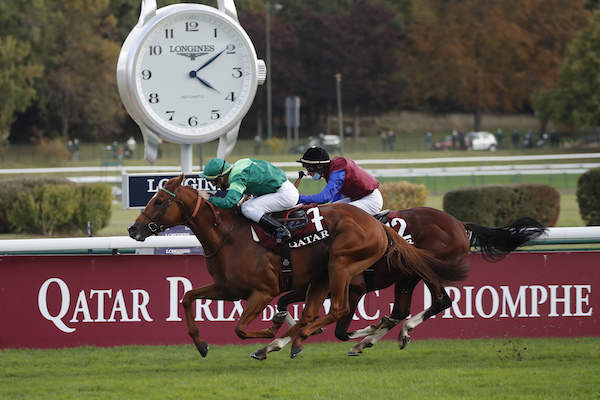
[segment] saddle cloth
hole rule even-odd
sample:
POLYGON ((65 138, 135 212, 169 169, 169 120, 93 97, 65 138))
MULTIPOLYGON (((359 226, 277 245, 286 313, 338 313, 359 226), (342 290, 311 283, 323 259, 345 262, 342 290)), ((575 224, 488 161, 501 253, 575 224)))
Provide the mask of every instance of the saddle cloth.
MULTIPOLYGON (((318 206, 314 203, 309 205, 300 205, 292 209, 270 214, 275 218, 287 226, 292 235, 292 239, 289 243, 289 248, 294 249, 311 245, 329 237, 329 233, 327 227, 326 222, 320 213, 318 206)), ((272 236, 264 231, 264 230, 258 223, 252 223, 251 226, 253 238, 256 242, 260 242, 264 246, 280 254, 280 250, 272 236)))
POLYGON ((400 211, 391 211, 385 212, 375 216, 377 218, 383 223, 389 226, 397 232, 402 238, 406 240, 409 244, 414 245, 414 239, 410 232, 408 228, 407 223, 402 216, 400 211))

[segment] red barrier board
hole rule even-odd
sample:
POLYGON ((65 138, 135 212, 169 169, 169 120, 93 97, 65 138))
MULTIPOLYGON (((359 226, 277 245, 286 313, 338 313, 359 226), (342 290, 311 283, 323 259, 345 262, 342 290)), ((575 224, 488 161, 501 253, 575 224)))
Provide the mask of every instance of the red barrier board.
MULTIPOLYGON (((0 256, 0 348, 38 348, 71 347, 84 345, 105 346, 136 344, 191 344, 183 317, 183 310, 179 302, 185 291, 213 281, 206 270, 203 256, 143 255, 56 255, 52 256, 0 256)), ((411 335, 414 339, 438 338, 527 337, 569 337, 600 336, 600 252, 517 253, 498 263, 488 263, 475 253, 468 256, 472 271, 468 280, 447 289, 454 302, 453 306, 415 329, 411 335)), ((241 343, 233 328, 243 309, 244 301, 234 302, 198 300, 196 304, 196 316, 201 338, 212 344, 241 343)), ((393 301, 393 289, 389 288, 368 294, 360 304, 351 328, 358 329, 380 320, 383 315, 389 315, 393 301)), ((416 314, 430 304, 430 295, 420 283, 413 296, 412 312, 416 314)), ((275 300, 250 327, 256 329, 268 328, 275 309, 275 300)), ((336 341, 331 325, 324 334, 313 337, 309 341, 336 341)), ((302 303, 288 307, 296 320, 302 309, 302 303)), ((395 339, 400 328, 396 328, 386 339, 395 339)), ((270 340, 253 340, 264 344, 270 340)))

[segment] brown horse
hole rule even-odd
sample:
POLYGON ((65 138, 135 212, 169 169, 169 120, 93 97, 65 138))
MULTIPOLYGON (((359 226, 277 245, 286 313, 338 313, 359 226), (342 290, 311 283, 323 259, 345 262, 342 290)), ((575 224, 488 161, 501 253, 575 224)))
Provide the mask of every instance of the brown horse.
MULTIPOLYGON (((430 207, 416 207, 399 211, 401 218, 392 218, 386 223, 402 227, 399 233, 412 239, 416 247, 426 250, 436 257, 446 261, 460 263, 465 259, 471 246, 478 247, 487 261, 498 261, 525 243, 542 235, 547 229, 543 224, 529 217, 520 218, 510 225, 499 228, 492 228, 472 223, 464 223, 445 212, 430 207)), ((343 341, 367 336, 367 338, 352 348, 347 355, 360 355, 365 347, 370 347, 394 326, 409 315, 412 295, 414 288, 421 279, 415 274, 404 274, 398 271, 389 271, 384 262, 378 262, 372 268, 353 278, 350 288, 350 313, 337 322, 335 333, 337 338, 343 341), (390 317, 384 317, 381 323, 351 333, 347 332, 358 303, 365 293, 385 288, 395 283, 395 303, 390 317)), ((410 341, 409 332, 425 320, 451 306, 452 302, 443 286, 426 282, 432 294, 432 303, 431 307, 405 322, 399 336, 400 348, 404 348, 410 341)), ((298 289, 281 296, 278 302, 278 312, 274 321, 273 329, 278 329, 286 318, 289 322, 293 323, 286 310, 288 304, 304 300, 305 289, 298 289)))
MULTIPOLYGON (((235 301, 241 299, 248 300, 234 329, 240 338, 274 338, 276 332, 271 329, 255 331, 247 330, 248 326, 282 290, 281 260, 278 254, 253 241, 250 223, 237 209, 218 209, 207 201, 208 194, 180 184, 185 177, 181 175, 168 181, 149 202, 138 218, 128 229, 130 237, 142 241, 149 236, 174 225, 185 224, 194 232, 204 248, 207 268, 214 280, 211 284, 188 291, 181 300, 185 311, 188 332, 202 356, 207 356, 208 344, 200 339, 192 308, 194 301, 199 298, 235 301)), ((283 335, 285 344, 293 339, 291 355, 295 358, 302 350, 302 341, 323 326, 336 321, 349 312, 348 289, 351 279, 381 259, 393 270, 403 270, 405 275, 415 273, 423 279, 438 284, 465 279, 469 271, 465 265, 441 261, 401 240, 396 233, 356 207, 342 204, 328 206, 317 209, 326 222, 327 236, 311 246, 291 250, 291 257, 294 270, 293 289, 308 288, 307 304, 298 324, 283 335), (319 318, 319 310, 327 293, 331 293, 331 307, 328 314, 319 318)), ((279 350, 271 345, 267 350, 253 353, 253 358, 264 359, 268 351, 279 350)))

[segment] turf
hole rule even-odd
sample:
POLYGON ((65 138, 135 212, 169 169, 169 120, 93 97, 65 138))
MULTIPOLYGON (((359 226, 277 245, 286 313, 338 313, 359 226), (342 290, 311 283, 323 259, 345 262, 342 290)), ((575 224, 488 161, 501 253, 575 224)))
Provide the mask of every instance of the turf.
POLYGON ((351 343, 307 343, 303 353, 295 359, 289 358, 289 347, 261 362, 251 359, 248 355, 263 344, 224 346, 212 346, 207 357, 203 359, 192 346, 137 346, 110 348, 89 347, 53 350, 5 350, 0 353, 0 399, 38 398, 53 399, 262 399, 396 399, 400 398, 423 399, 441 398, 448 399, 600 399, 600 338, 540 339, 493 339, 441 341, 436 340, 414 341, 401 352, 394 341, 382 341, 359 357, 346 357, 351 343))

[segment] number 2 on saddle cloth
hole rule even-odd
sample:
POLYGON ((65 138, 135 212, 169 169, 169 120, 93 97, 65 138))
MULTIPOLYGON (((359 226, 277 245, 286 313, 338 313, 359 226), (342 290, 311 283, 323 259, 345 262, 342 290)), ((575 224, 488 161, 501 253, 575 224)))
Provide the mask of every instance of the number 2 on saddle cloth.
POLYGON ((406 221, 402 216, 400 211, 392 211, 385 213, 380 217, 376 216, 381 222, 389 226, 397 232, 402 238, 406 240, 408 244, 414 245, 414 239, 410 233, 406 221))

